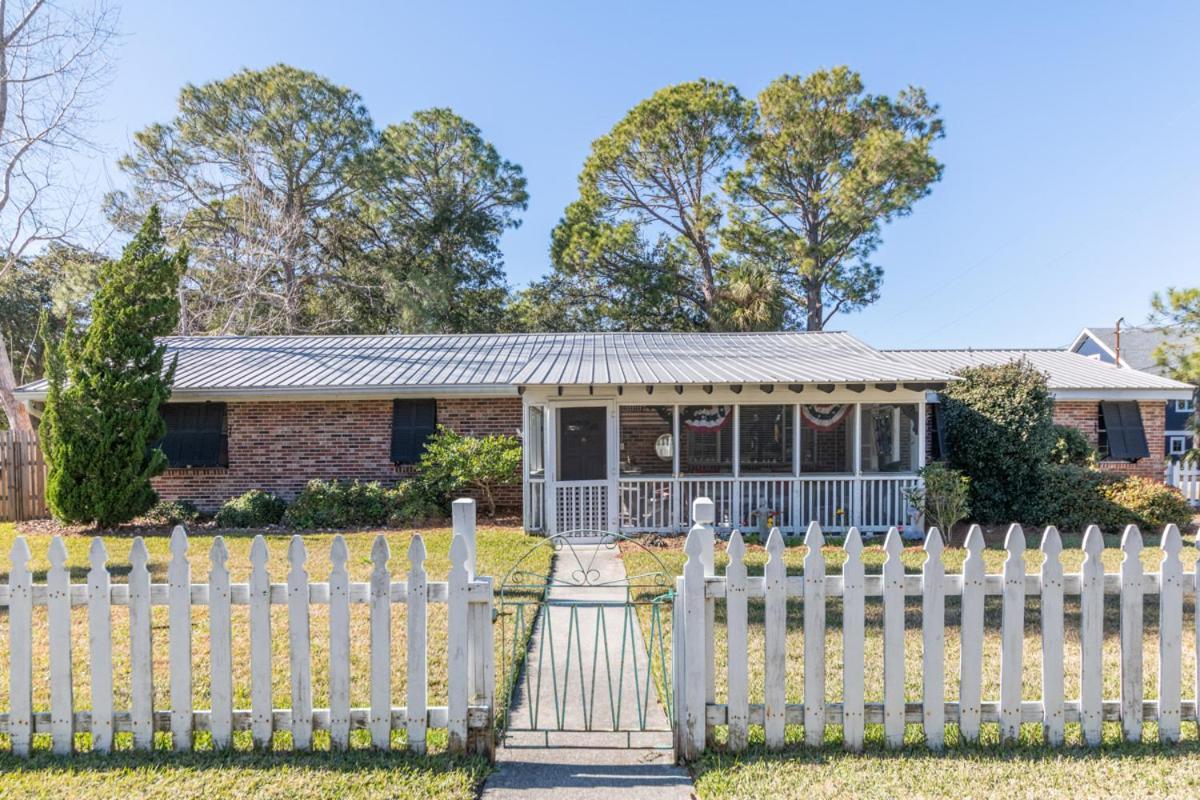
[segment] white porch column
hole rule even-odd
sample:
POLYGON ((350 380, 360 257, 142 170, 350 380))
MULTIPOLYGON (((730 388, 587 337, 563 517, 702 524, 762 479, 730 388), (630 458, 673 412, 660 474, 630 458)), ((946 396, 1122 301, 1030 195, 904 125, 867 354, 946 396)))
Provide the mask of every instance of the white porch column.
POLYGON ((672 516, 671 523, 674 533, 679 532, 684 526, 681 518, 686 513, 682 507, 682 484, 680 478, 680 454, 681 450, 680 429, 680 407, 677 403, 672 408, 672 440, 673 450, 672 473, 672 516))
POLYGON ((732 495, 730 499, 731 527, 736 528, 742 527, 742 516, 741 509, 742 489, 740 477, 741 470, 740 459, 740 404, 733 403, 733 428, 732 445, 733 449, 731 461, 733 475, 734 479, 731 485, 732 495))
POLYGON ((558 407, 547 403, 545 410, 544 465, 543 463, 545 478, 544 485, 546 517, 544 527, 547 536, 552 536, 558 533, 557 526, 557 492, 556 488, 557 478, 558 407))
POLYGON ((607 423, 607 486, 607 522, 606 531, 619 532, 619 504, 620 500, 619 471, 620 450, 619 445, 619 406, 615 401, 608 404, 607 423))
POLYGON ((852 495, 852 504, 850 518, 850 525, 861 525, 862 493, 862 473, 861 452, 862 436, 861 403, 854 403, 854 427, 852 463, 854 473, 852 495))
POLYGON ((791 524, 789 534, 798 535, 807 528, 807 521, 800 518, 801 508, 801 490, 799 478, 801 474, 801 427, 801 403, 793 403, 793 478, 790 491, 791 503, 791 524))

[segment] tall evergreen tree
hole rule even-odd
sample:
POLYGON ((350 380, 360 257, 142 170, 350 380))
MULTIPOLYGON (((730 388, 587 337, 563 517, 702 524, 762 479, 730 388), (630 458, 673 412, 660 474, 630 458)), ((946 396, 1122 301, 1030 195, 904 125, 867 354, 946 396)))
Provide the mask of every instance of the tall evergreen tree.
POLYGON ((166 432, 159 408, 169 397, 176 364, 165 366, 165 347, 155 339, 173 332, 178 320, 178 284, 187 264, 187 248, 166 251, 158 209, 152 207, 140 230, 119 259, 103 265, 89 325, 84 333, 76 337, 68 324, 66 334, 55 346, 47 342, 49 390, 40 432, 49 467, 47 501, 55 516, 64 521, 113 526, 145 512, 158 500, 149 480, 165 468, 167 459, 155 443, 166 432))

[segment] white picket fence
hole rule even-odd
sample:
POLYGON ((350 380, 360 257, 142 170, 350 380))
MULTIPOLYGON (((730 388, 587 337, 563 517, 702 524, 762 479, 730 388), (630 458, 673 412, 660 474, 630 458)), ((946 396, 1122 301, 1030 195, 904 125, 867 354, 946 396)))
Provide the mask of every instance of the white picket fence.
POLYGON ((1180 461, 1172 461, 1167 463, 1165 471, 1165 483, 1178 489, 1184 497, 1194 504, 1200 504, 1200 463, 1184 463, 1180 461))
POLYGON ((350 582, 346 566, 349 551, 342 536, 333 537, 330 554, 332 566, 327 582, 310 582, 305 566, 308 555, 302 538, 294 535, 288 549, 287 583, 272 583, 267 569, 268 546, 261 534, 252 541, 250 583, 231 583, 223 537, 213 539, 207 583, 193 583, 187 555, 189 540, 181 525, 172 532, 167 584, 151 584, 147 549, 141 536, 132 540, 128 584, 111 584, 104 541, 93 538, 87 584, 71 584, 63 539, 55 536, 49 548, 50 569, 45 584, 33 584, 29 563, 31 554, 23 536, 14 542, 8 586, 0 586, 0 606, 8 609, 10 711, 0 715, 0 732, 9 734, 14 754, 29 755, 34 733, 49 733, 55 754, 72 753, 75 733, 91 733, 91 751, 110 753, 115 732, 131 732, 134 749, 151 749, 155 731, 170 732, 175 750, 191 750, 195 731, 210 732, 215 749, 231 747, 233 731, 250 730, 256 747, 270 747, 274 732, 290 732, 294 750, 311 749, 314 730, 327 730, 333 750, 348 748, 351 730, 369 729, 374 748, 389 749, 393 730, 405 730, 408 749, 424 753, 427 729, 447 729, 450 751, 491 754, 495 688, 492 628, 492 578, 475 578, 474 502, 457 500, 448 581, 427 581, 424 542, 419 534, 410 540, 406 581, 392 581, 389 546, 382 534, 374 540, 371 556, 373 567, 370 582, 350 582), (427 604, 448 604, 448 705, 427 706, 427 604), (350 707, 351 604, 370 605, 370 708, 350 707), (208 606, 211 661, 211 710, 193 709, 192 609, 208 606), (233 709, 231 606, 249 606, 250 709, 233 709), (112 605, 129 607, 131 709, 113 709, 112 605), (318 633, 310 629, 310 607, 329 605, 328 707, 313 708, 311 642, 318 633), (151 645, 151 607, 168 606, 169 710, 155 709, 151 645), (272 662, 271 605, 286 605, 291 701, 289 708, 272 708, 272 673, 286 666, 272 662), (71 622, 87 606, 92 709, 74 710, 71 622), (48 606, 50 711, 33 710, 33 608, 48 606), (407 618, 407 706, 392 707, 391 615, 393 605, 404 605, 407 618))
MULTIPOLYGON (((1086 744, 1099 745, 1102 721, 1120 721, 1126 740, 1141 740, 1144 720, 1157 720, 1160 741, 1178 741, 1181 720, 1196 720, 1197 701, 1182 699, 1183 600, 1200 590, 1200 568, 1183 572, 1180 531, 1172 524, 1163 531, 1161 572, 1143 573, 1141 536, 1136 526, 1127 527, 1120 546, 1125 556, 1118 574, 1104 574, 1102 533, 1094 525, 1084 533, 1082 573, 1063 574, 1060 533, 1047 527, 1040 544, 1044 559, 1040 574, 1025 574, 1025 535, 1018 525, 1008 530, 1004 574, 985 575, 982 531, 973 526, 965 542, 968 553, 960 575, 944 573, 942 537, 934 529, 925 540, 927 558, 921 575, 904 575, 899 532, 891 529, 885 543, 886 558, 881 575, 864 575, 861 536, 852 528, 844 540, 847 561, 842 575, 825 575, 822 531, 815 522, 808 528, 802 576, 787 576, 783 558, 784 540, 776 529, 766 543, 769 557, 762 577, 747 577, 742 537, 735 531, 728 543, 729 563, 724 575, 714 574, 712 507, 701 499, 694 508, 695 523, 684 546, 688 559, 678 583, 673 616, 677 753, 690 760, 704 751, 715 725, 728 725, 728 747, 735 752, 746 747, 748 725, 762 726, 767 747, 782 748, 786 725, 803 725, 806 744, 821 744, 827 724, 841 725, 845 748, 855 751, 862 749, 865 723, 883 723, 886 747, 900 747, 907 723, 921 724, 929 749, 943 748, 946 724, 957 724, 965 741, 978 741, 981 723, 998 723, 1002 741, 1016 740, 1021 723, 1041 723, 1048 744, 1062 744, 1065 723, 1080 723, 1086 744), (883 703, 864 703, 864 598, 883 597, 883 703), (1042 698, 1036 702, 1021 698, 1026 598, 1041 598, 1042 698), (1120 595, 1120 699, 1111 700, 1101 695, 1104 595, 1120 595), (919 703, 905 702, 905 596, 922 597, 922 697, 919 703), (984 597, 1002 597, 1000 698, 983 699, 984 597), (1081 698, 1064 698, 1064 599, 1067 595, 1081 598, 1081 698), (786 703, 787 602, 803 603, 803 704, 786 703), (1160 595, 1158 700, 1143 699, 1143 604, 1145 595, 1160 595), (826 702, 826 607, 828 598, 842 598, 843 652, 831 656, 843 660, 842 701, 826 702), (945 597, 961 597, 960 695, 956 702, 947 701, 944 677, 945 597), (723 598, 726 605, 728 660, 727 702, 717 704, 714 689, 714 603, 723 598), (765 654, 747 653, 748 598, 763 598, 765 654), (764 657, 763 705, 748 703, 748 659, 764 657)), ((1192 685, 1200 696, 1200 667, 1192 685)), ((1200 618, 1193 633, 1200 643, 1200 618)))

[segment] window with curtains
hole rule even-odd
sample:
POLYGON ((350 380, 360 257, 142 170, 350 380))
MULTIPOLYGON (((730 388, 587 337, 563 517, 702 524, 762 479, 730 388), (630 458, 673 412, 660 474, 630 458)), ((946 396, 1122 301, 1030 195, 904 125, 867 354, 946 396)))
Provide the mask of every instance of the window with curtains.
POLYGON ((863 404, 861 410, 862 435, 861 440, 861 468, 864 473, 914 472, 918 469, 920 444, 919 436, 919 410, 916 404, 863 404))
POLYGON ((164 451, 170 468, 211 468, 228 466, 228 440, 225 403, 168 403, 162 406, 161 411, 167 432, 157 445, 164 451))
POLYGON ((424 450, 426 440, 435 433, 437 420, 436 401, 432 399, 395 399, 393 405, 391 452, 391 462, 400 465, 412 465, 418 462, 424 450))
POLYGON ((741 405, 739 409, 739 460, 741 474, 768 474, 791 473, 793 468, 793 407, 789 405, 741 405))

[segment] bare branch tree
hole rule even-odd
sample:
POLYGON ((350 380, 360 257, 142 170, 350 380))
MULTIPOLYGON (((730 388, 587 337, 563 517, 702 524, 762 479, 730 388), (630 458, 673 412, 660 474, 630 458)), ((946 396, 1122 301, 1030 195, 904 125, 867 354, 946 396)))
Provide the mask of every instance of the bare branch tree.
MULTIPOLYGON (((0 0, 0 249, 0 279, 6 276, 21 260, 49 243, 70 241, 84 226, 86 205, 76 184, 65 177, 71 157, 92 147, 86 135, 110 67, 109 50, 115 34, 117 10, 102 0, 81 10, 48 0, 0 0)), ((15 399, 16 379, 7 344, 0 335, 0 404, 12 428, 31 432, 32 424, 26 411, 15 399)))

